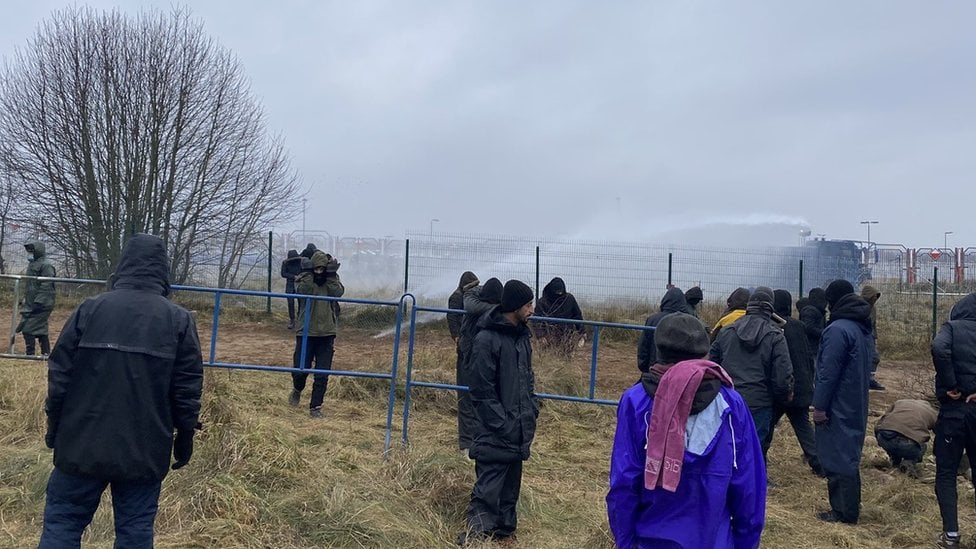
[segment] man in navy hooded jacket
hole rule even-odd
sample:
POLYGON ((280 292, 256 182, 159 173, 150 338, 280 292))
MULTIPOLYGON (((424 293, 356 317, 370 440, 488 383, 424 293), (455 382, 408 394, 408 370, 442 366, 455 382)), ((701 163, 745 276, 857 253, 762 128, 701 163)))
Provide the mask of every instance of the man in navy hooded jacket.
POLYGON ((79 547, 82 532, 92 519, 105 487, 111 486, 115 517, 116 547, 149 548, 153 543, 153 527, 162 480, 170 469, 170 453, 175 459, 173 470, 185 466, 192 455, 194 430, 198 425, 203 376, 201 352, 195 323, 189 312, 167 299, 169 263, 162 238, 138 233, 125 243, 111 290, 82 303, 67 321, 48 361, 48 395, 45 406, 48 422, 45 444, 54 450, 54 468, 48 484, 40 548, 79 547))
POLYGON ((868 395, 874 343, 871 333, 870 304, 855 293, 852 284, 845 280, 835 280, 825 289, 826 299, 830 312, 830 319, 822 334, 817 360, 816 377, 813 400, 818 459, 828 480, 828 492, 831 510, 817 515, 822 521, 831 522, 857 523, 860 511, 861 485, 859 468, 865 436, 868 413, 868 395))

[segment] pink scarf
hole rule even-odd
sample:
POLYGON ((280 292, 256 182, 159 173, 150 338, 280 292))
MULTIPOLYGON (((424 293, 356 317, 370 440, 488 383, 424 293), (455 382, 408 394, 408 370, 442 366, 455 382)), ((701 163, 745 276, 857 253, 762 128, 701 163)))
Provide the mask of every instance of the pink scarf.
POLYGON ((647 451, 644 475, 644 487, 649 490, 654 490, 659 486, 668 491, 675 492, 679 483, 684 456, 686 424, 689 417, 695 395, 703 378, 718 378, 725 386, 733 387, 732 379, 719 365, 705 359, 697 359, 679 362, 670 367, 661 378, 655 397, 647 434, 647 451))

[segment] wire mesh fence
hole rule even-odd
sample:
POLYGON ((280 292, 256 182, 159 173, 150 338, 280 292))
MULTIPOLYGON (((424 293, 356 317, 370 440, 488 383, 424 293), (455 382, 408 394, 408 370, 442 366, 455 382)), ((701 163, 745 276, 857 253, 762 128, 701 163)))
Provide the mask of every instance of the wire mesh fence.
MULTIPOLYGON (((639 323, 656 308, 669 283, 684 289, 698 285, 706 296, 702 309, 703 321, 714 322, 722 311, 727 296, 737 287, 769 286, 790 291, 796 300, 815 286, 824 287, 831 279, 844 278, 859 286, 871 284, 883 292, 878 307, 882 347, 915 354, 942 321, 959 298, 976 289, 976 248, 930 249, 847 241, 812 241, 803 246, 733 248, 638 242, 621 242, 497 235, 408 232, 406 240, 387 237, 342 237, 319 230, 266 233, 247 247, 247 252, 235 258, 237 264, 230 268, 217 247, 198 256, 184 284, 284 292, 286 283, 279 273, 288 250, 301 251, 309 243, 337 257, 342 265, 340 273, 348 298, 389 300, 409 291, 425 306, 444 307, 463 271, 471 270, 481 278, 521 279, 540 292, 553 277, 561 277, 581 304, 588 319, 607 321, 639 323)), ((346 307, 341 314, 349 328, 375 334, 388 329, 393 324, 388 310, 363 305, 346 307)), ((6 273, 22 273, 29 260, 22 243, 37 237, 22 228, 7 229, 1 251, 6 273)), ((271 314, 275 322, 288 323, 287 300, 238 297, 228 307, 246 314, 271 314)), ((70 302, 78 302, 97 285, 58 285, 58 291, 70 302)), ((48 255, 62 277, 74 276, 61 251, 49 246, 48 255)))
POLYGON ((833 279, 846 279, 859 288, 871 283, 883 293, 878 308, 880 345, 894 356, 917 355, 926 348, 934 330, 947 318, 953 304, 976 287, 976 254, 970 248, 949 250, 910 249, 897 245, 880 245, 847 241, 812 241, 796 247, 732 248, 635 242, 582 241, 552 238, 530 239, 526 237, 436 233, 411 233, 405 272, 409 289, 424 304, 443 306, 463 271, 472 270, 483 281, 493 276, 503 280, 516 277, 535 287, 537 294, 554 277, 561 277, 580 303, 587 318, 615 322, 642 323, 645 316, 656 309, 669 284, 683 289, 700 286, 705 296, 701 315, 706 324, 715 322, 723 310, 727 296, 738 287, 753 288, 760 285, 790 291, 796 301, 813 287, 824 287, 833 279))

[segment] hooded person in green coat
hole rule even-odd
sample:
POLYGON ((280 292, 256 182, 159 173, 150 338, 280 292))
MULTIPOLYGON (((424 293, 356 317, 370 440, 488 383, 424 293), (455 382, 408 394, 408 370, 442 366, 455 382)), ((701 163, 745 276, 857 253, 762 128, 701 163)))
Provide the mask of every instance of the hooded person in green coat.
MULTIPOLYGON (((50 355, 50 343, 48 335, 48 320, 55 303, 54 281, 44 281, 33 278, 27 278, 24 297, 20 305, 21 320, 14 331, 22 333, 25 341, 26 354, 31 356, 35 355, 35 340, 39 341, 42 355, 50 355)), ((32 257, 24 274, 29 277, 43 277, 52 278, 56 277, 56 270, 46 256, 44 243, 39 241, 29 241, 24 246, 26 251, 32 257)))

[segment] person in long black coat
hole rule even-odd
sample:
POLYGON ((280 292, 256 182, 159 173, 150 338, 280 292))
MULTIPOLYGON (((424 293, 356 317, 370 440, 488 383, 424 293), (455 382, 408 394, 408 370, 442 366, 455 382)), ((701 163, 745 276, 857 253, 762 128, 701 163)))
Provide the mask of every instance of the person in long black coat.
POLYGON ((67 321, 48 361, 47 431, 44 443, 54 450, 54 467, 48 483, 40 548, 79 547, 82 533, 97 509, 103 490, 111 484, 115 517, 116 547, 151 547, 161 482, 171 468, 170 456, 176 459, 171 469, 183 468, 192 456, 194 430, 198 427, 203 377, 202 357, 196 327, 191 313, 167 299, 169 266, 162 238, 138 233, 125 243, 111 290, 82 302, 67 321))
POLYGON ((857 523, 860 514, 861 482, 859 468, 865 436, 868 414, 870 372, 875 344, 871 335, 870 306, 864 299, 854 293, 853 286, 847 280, 836 280, 827 287, 825 294, 830 312, 830 320, 823 332, 817 357, 816 378, 813 400, 818 458, 828 480, 828 492, 831 510, 817 514, 819 519, 829 522, 857 523))
MULTIPOLYGON (((470 448, 472 431, 470 426, 474 415, 468 391, 460 390, 457 393, 458 419, 458 430, 459 450, 466 451, 470 448)), ((447 313, 447 320, 450 333, 456 348, 456 383, 460 386, 468 385, 464 373, 464 365, 465 359, 461 344, 461 329, 464 313, 447 313)), ((460 277, 458 286, 450 296, 448 302, 448 309, 455 311, 464 310, 463 298, 464 292, 477 286, 479 282, 478 278, 472 271, 465 271, 460 277)))
POLYGON ((935 371, 936 396, 941 404, 935 428, 936 434, 933 451, 936 462, 935 490, 943 523, 943 538, 948 538, 943 546, 951 547, 950 540, 958 541, 959 528, 956 473, 965 451, 971 466, 976 471, 976 405, 970 399, 976 399, 976 293, 971 293, 958 302, 951 310, 949 321, 943 324, 931 346, 931 350, 935 371))
MULTIPOLYGON (((565 283, 561 277, 554 277, 544 288, 541 296, 535 306, 535 316, 573 320, 583 320, 583 316, 575 296, 571 293, 567 292, 565 283)), ((569 324, 538 321, 533 324, 535 335, 543 345, 565 354, 570 354, 584 335, 584 329, 582 324, 569 324)))
POLYGON ((539 407, 534 391, 531 334, 526 322, 533 312, 533 293, 528 286, 517 280, 510 280, 505 284, 500 305, 492 309, 481 321, 482 328, 475 338, 471 359, 470 391, 478 421, 478 428, 469 454, 476 462, 476 479, 467 513, 468 529, 458 536, 458 545, 465 545, 476 540, 512 538, 515 534, 517 524, 516 507, 520 490, 523 460, 528 459, 535 433, 539 407))
POLYGON ((814 428, 809 416, 809 407, 812 401, 814 378, 814 354, 810 351, 807 338, 803 324, 791 316, 792 308, 792 296, 787 290, 777 289, 774 293, 774 312, 786 321, 782 328, 785 337, 794 374, 794 391, 792 401, 786 404, 775 404, 769 436, 770 442, 775 428, 783 415, 787 416, 792 426, 805 459, 815 474, 822 475, 823 471, 817 458, 814 428))
MULTIPOLYGON (((667 315, 678 312, 690 314, 691 310, 687 303, 685 295, 679 287, 670 287, 661 299, 659 311, 649 316, 645 322, 645 326, 654 327, 667 315)), ((657 360, 654 334, 653 330, 642 331, 638 346, 637 359, 638 369, 643 373, 647 373, 657 360)))

